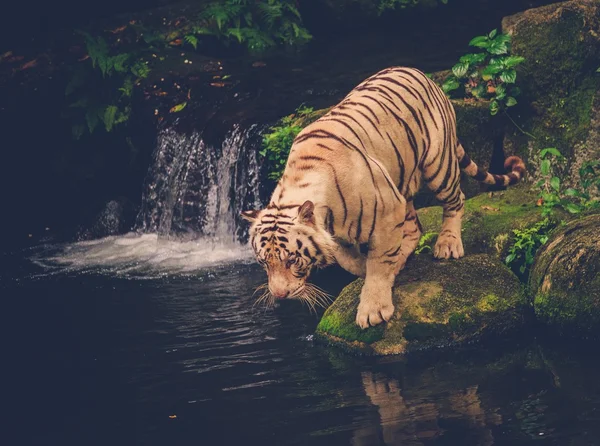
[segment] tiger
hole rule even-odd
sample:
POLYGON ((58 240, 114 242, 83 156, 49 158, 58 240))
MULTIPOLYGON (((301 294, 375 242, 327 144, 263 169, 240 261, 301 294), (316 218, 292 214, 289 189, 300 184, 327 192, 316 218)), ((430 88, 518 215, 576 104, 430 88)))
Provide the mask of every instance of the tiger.
POLYGON ((356 315, 356 324, 363 329, 389 321, 393 315, 392 288, 396 277, 418 245, 422 230, 413 201, 423 182, 432 191, 443 208, 442 226, 432 252, 437 259, 460 259, 464 254, 461 236, 461 222, 464 212, 465 197, 460 186, 460 171, 487 185, 507 186, 517 184, 525 175, 525 165, 519 157, 511 156, 503 163, 508 174, 498 175, 487 172, 470 159, 457 137, 455 112, 452 104, 436 83, 416 68, 392 67, 376 73, 358 85, 338 104, 320 118, 303 129, 293 141, 284 171, 265 209, 243 211, 241 216, 250 222, 249 243, 268 276, 268 292, 273 300, 302 298, 309 286, 307 279, 313 270, 337 263, 345 270, 364 279, 356 315))

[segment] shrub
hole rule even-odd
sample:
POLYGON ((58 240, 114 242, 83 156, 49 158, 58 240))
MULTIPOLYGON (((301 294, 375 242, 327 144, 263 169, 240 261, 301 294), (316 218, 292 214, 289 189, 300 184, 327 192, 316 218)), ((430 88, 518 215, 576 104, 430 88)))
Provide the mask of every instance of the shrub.
POLYGON ((500 34, 494 30, 487 35, 476 37, 470 41, 469 45, 478 48, 483 51, 464 55, 460 58, 458 63, 452 67, 452 74, 445 81, 442 86, 445 93, 458 93, 466 99, 476 100, 483 99, 490 100, 490 114, 495 115, 500 111, 518 104, 515 98, 521 92, 515 85, 517 75, 515 67, 524 61, 523 57, 510 55, 510 36, 506 34, 500 34))

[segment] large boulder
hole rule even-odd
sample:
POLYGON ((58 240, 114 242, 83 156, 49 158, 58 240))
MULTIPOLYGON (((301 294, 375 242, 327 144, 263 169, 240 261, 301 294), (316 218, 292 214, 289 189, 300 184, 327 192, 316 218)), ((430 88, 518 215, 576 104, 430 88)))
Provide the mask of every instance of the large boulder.
POLYGON ((527 161, 531 181, 536 181, 536 168, 539 164, 536 154, 545 147, 556 147, 568 158, 568 165, 562 175, 566 183, 577 184, 579 177, 578 172, 583 162, 600 158, 600 136, 596 130, 600 119, 600 76, 596 71, 600 65, 600 3, 596 0, 572 0, 533 9, 504 18, 502 24, 503 31, 512 36, 512 53, 525 58, 525 62, 517 67, 518 83, 522 90, 518 106, 509 112, 517 123, 535 138, 528 137, 514 126, 508 125, 504 149, 509 153, 517 153, 527 161))
POLYGON ((538 252, 531 272, 529 285, 533 298, 535 313, 539 320, 564 334, 600 338, 600 215, 594 215, 573 221, 556 231, 548 242, 538 252))
POLYGON ((504 264, 488 255, 481 254, 467 256, 460 260, 437 262, 429 255, 420 255, 409 261, 406 268, 398 276, 392 293, 396 312, 388 323, 362 330, 354 322, 363 280, 359 279, 347 286, 325 313, 316 330, 316 338, 353 350, 378 355, 403 354, 408 352, 475 342, 486 338, 503 336, 514 333, 524 320, 525 298, 519 280, 504 264))

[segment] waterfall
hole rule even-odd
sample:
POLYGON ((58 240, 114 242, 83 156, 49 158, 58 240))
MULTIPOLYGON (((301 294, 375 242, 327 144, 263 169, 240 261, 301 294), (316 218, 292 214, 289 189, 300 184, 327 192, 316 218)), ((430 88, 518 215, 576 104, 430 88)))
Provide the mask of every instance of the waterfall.
POLYGON ((244 130, 237 124, 224 138, 220 146, 208 145, 197 131, 189 135, 179 133, 171 128, 160 131, 151 169, 148 174, 144 190, 141 209, 137 219, 136 230, 145 233, 156 233, 163 237, 175 236, 186 238, 206 237, 218 242, 231 242, 245 236, 245 226, 240 226, 239 214, 242 210, 260 207, 259 180, 259 166, 257 158, 257 150, 260 143, 260 132, 256 124, 244 130))
POLYGON ((218 265, 242 261, 251 261, 251 250, 242 244, 247 237, 248 223, 243 223, 239 215, 242 210, 261 207, 260 186, 260 167, 257 155, 261 140, 260 128, 256 125, 246 128, 236 125, 216 144, 207 143, 199 131, 184 135, 169 127, 160 131, 152 162, 145 181, 141 208, 138 214, 134 232, 79 242, 45 250, 34 258, 39 265, 61 271, 99 271, 119 275, 147 275, 154 278, 156 274, 191 273, 218 265))

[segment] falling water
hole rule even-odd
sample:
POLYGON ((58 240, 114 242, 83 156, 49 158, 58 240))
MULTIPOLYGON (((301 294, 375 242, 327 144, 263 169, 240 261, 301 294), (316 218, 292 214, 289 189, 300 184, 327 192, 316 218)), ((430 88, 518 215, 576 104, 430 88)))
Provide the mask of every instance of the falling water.
POLYGON ((257 156, 260 140, 260 128, 256 125, 244 129, 236 125, 225 136, 219 146, 208 144, 200 133, 182 134, 171 128, 162 130, 158 136, 157 145, 144 187, 143 197, 134 232, 125 235, 108 237, 71 244, 54 251, 50 256, 45 254, 43 263, 79 270, 100 268, 111 273, 123 274, 158 271, 169 272, 190 272, 213 265, 249 258, 249 249, 242 244, 247 235, 247 224, 243 224, 239 215, 242 210, 260 207, 260 168, 257 156))
POLYGON ((190 135, 181 134, 172 129, 165 129, 159 136, 153 164, 148 175, 137 224, 137 230, 145 233, 154 232, 162 236, 176 236, 207 237, 216 241, 231 242, 243 235, 238 216, 243 209, 260 206, 259 185, 259 169, 256 146, 259 139, 259 131, 255 125, 245 130, 236 125, 226 136, 220 147, 206 144, 200 134, 195 132, 190 135))

